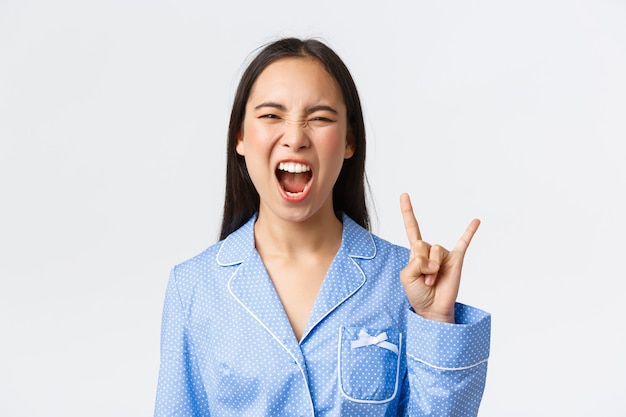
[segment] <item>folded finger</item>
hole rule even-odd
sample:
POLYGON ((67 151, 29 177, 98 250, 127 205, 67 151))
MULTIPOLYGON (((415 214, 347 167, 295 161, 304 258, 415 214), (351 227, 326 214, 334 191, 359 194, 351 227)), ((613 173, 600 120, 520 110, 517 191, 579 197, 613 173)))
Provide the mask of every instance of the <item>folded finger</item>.
POLYGON ((442 263, 448 252, 445 248, 439 245, 434 245, 430 248, 429 255, 429 262, 436 264, 438 268, 442 263))

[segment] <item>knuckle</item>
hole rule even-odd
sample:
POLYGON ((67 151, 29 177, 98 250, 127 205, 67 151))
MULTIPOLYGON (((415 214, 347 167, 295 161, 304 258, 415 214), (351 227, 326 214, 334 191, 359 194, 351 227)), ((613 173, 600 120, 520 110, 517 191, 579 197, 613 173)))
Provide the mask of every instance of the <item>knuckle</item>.
POLYGON ((428 265, 428 261, 429 261, 428 257, 420 255, 419 255, 414 258, 412 262, 416 268, 421 269, 428 265))
POLYGON ((431 247, 431 252, 441 253, 445 250, 441 245, 437 244, 436 244, 431 247))
POLYGON ((423 249, 428 249, 432 246, 426 242, 422 240, 418 240, 420 241, 415 242, 414 246, 415 244, 416 249, 420 250, 423 249))

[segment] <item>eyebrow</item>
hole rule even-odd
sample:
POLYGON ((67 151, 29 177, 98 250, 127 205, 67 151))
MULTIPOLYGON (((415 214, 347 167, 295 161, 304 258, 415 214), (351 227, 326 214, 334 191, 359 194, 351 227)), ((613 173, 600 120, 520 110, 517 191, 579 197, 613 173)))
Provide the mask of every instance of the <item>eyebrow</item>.
MULTIPOLYGON (((308 115, 320 111, 328 111, 334 114, 338 114, 338 111, 331 107, 326 105, 315 105, 306 109, 305 112, 308 115)), ((264 102, 254 107, 255 110, 268 107, 270 108, 274 108, 281 111, 286 111, 286 108, 281 104, 273 102, 264 102)))
POLYGON ((316 105, 306 109, 306 114, 310 114, 314 113, 318 111, 328 111, 334 114, 338 114, 338 111, 331 107, 326 105, 316 105))
POLYGON ((283 111, 285 111, 285 107, 283 105, 273 102, 264 102, 254 107, 255 111, 256 110, 267 107, 274 108, 283 111))

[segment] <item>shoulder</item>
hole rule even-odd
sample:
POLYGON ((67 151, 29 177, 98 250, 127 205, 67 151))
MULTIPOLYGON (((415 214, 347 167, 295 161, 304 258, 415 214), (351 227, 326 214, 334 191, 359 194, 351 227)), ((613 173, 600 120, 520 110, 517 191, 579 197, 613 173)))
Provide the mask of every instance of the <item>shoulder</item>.
POLYGON ((174 280, 179 290, 187 289, 187 291, 193 291, 200 284, 206 284, 221 280, 225 277, 230 275, 231 268, 239 265, 248 255, 250 251, 254 249, 254 239, 253 232, 254 216, 247 223, 224 239, 214 244, 195 256, 174 266, 171 275, 171 279, 174 280))
MULTIPOLYGON (((403 247, 390 242, 376 235, 371 234, 372 239, 376 248, 376 255, 373 259, 372 266, 379 274, 391 277, 396 277, 402 269, 406 267, 409 259, 409 250, 403 247)), ((392 280, 399 283, 397 279, 392 280)))
POLYGON ((409 249, 399 245, 390 242, 376 235, 372 234, 371 235, 377 249, 377 255, 382 256, 393 257, 403 261, 408 261, 409 255, 409 249))
POLYGON ((343 224, 344 222, 344 244, 351 256, 364 259, 370 259, 378 261, 385 261, 396 260, 404 264, 408 261, 409 253, 408 249, 384 239, 363 228, 347 216, 344 215, 343 224))
POLYGON ((174 266, 171 272, 171 279, 175 281, 177 287, 194 287, 198 282, 206 279, 206 277, 212 275, 211 270, 215 268, 217 255, 224 242, 225 241, 219 241, 198 254, 174 266))

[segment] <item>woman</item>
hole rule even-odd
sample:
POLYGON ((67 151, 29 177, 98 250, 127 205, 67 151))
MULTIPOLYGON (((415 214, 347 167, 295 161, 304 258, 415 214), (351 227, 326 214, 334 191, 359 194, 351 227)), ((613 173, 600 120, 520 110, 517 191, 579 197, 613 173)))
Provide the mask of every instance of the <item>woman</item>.
POLYGON ((369 221, 365 200, 365 132, 358 92, 347 68, 332 50, 319 41, 288 38, 269 44, 253 59, 243 75, 235 97, 228 134, 227 184, 221 240, 199 255, 173 268, 164 305, 160 373, 155 416, 194 416, 423 416, 476 415, 484 387, 489 349, 490 318, 487 313, 456 303, 463 257, 480 221, 474 219, 452 251, 423 242, 408 196, 401 196, 401 207, 411 250, 395 246, 369 233, 369 221))

